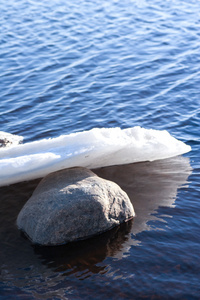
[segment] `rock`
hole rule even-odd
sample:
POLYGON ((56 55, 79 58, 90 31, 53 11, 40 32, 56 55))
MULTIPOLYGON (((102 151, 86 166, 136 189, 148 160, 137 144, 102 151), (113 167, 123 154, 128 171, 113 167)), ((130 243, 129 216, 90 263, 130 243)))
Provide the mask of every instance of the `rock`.
POLYGON ((91 171, 85 168, 76 168, 66 169, 52 173, 43 178, 31 197, 24 206, 18 216, 17 223, 18 228, 24 232, 30 238, 33 243, 43 245, 57 245, 88 238, 106 231, 130 219, 134 216, 134 209, 127 195, 117 184, 99 177, 91 171))
POLYGON ((16 135, 5 132, 0 131, 0 148, 3 147, 8 147, 17 145, 23 141, 23 137, 21 136, 16 135))

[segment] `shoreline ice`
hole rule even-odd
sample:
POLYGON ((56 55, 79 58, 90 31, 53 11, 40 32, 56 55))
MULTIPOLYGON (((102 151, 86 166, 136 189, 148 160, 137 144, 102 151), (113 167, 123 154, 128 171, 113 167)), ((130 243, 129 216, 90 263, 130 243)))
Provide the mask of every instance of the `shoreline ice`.
POLYGON ((50 173, 61 169, 79 166, 86 167, 90 169, 114 165, 120 165, 138 162, 158 160, 168 158, 186 153, 190 151, 191 147, 173 137, 166 131, 162 131, 150 129, 145 129, 138 126, 126 129, 114 128, 95 128, 88 131, 84 131, 61 136, 56 138, 49 139, 45 139, 0 149, 0 186, 2 186, 43 177, 50 173))

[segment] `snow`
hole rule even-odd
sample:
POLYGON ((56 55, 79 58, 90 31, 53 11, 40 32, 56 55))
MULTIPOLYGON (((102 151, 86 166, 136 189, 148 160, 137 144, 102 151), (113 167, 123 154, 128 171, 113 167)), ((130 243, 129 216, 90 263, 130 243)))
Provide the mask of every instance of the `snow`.
POLYGON ((191 150, 191 147, 178 140, 173 137, 166 131, 161 131, 150 129, 145 129, 138 126, 126 129, 114 128, 95 128, 91 130, 74 133, 51 139, 45 139, 38 141, 22 144, 0 149, 0 186, 2 186, 43 177, 51 172, 66 168, 78 166, 86 167, 92 169, 100 167, 146 161, 150 161, 168 158, 183 154, 191 150))

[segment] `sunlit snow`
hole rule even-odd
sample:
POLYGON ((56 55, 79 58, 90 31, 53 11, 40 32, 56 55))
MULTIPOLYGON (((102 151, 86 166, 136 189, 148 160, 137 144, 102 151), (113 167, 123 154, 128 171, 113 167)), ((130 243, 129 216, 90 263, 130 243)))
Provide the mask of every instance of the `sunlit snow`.
POLYGON ((27 143, 0 149, 0 186, 8 185, 10 184, 42 177, 51 172, 66 168, 77 166, 86 167, 92 169, 105 166, 125 164, 144 161, 150 161, 167 158, 183 154, 191 150, 190 146, 187 145, 171 136, 167 131, 150 130, 139 127, 125 129, 115 128, 103 128, 101 129, 95 128, 91 130, 65 135, 51 139, 45 139, 38 141, 27 143))

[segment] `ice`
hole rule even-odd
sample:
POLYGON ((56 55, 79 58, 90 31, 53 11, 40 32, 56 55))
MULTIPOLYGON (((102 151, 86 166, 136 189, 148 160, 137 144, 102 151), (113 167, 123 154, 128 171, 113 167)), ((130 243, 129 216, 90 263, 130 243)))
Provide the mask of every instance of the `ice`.
POLYGON ((30 180, 42 177, 51 172, 66 168, 78 166, 86 167, 92 169, 113 165, 119 165, 137 162, 159 160, 183 154, 191 150, 190 146, 187 145, 171 136, 167 131, 161 131, 150 129, 145 129, 138 126, 126 129, 114 128, 95 128, 91 130, 65 135, 51 139, 45 139, 38 141, 27 143, 0 149, 0 186, 8 185, 22 181, 30 180))

